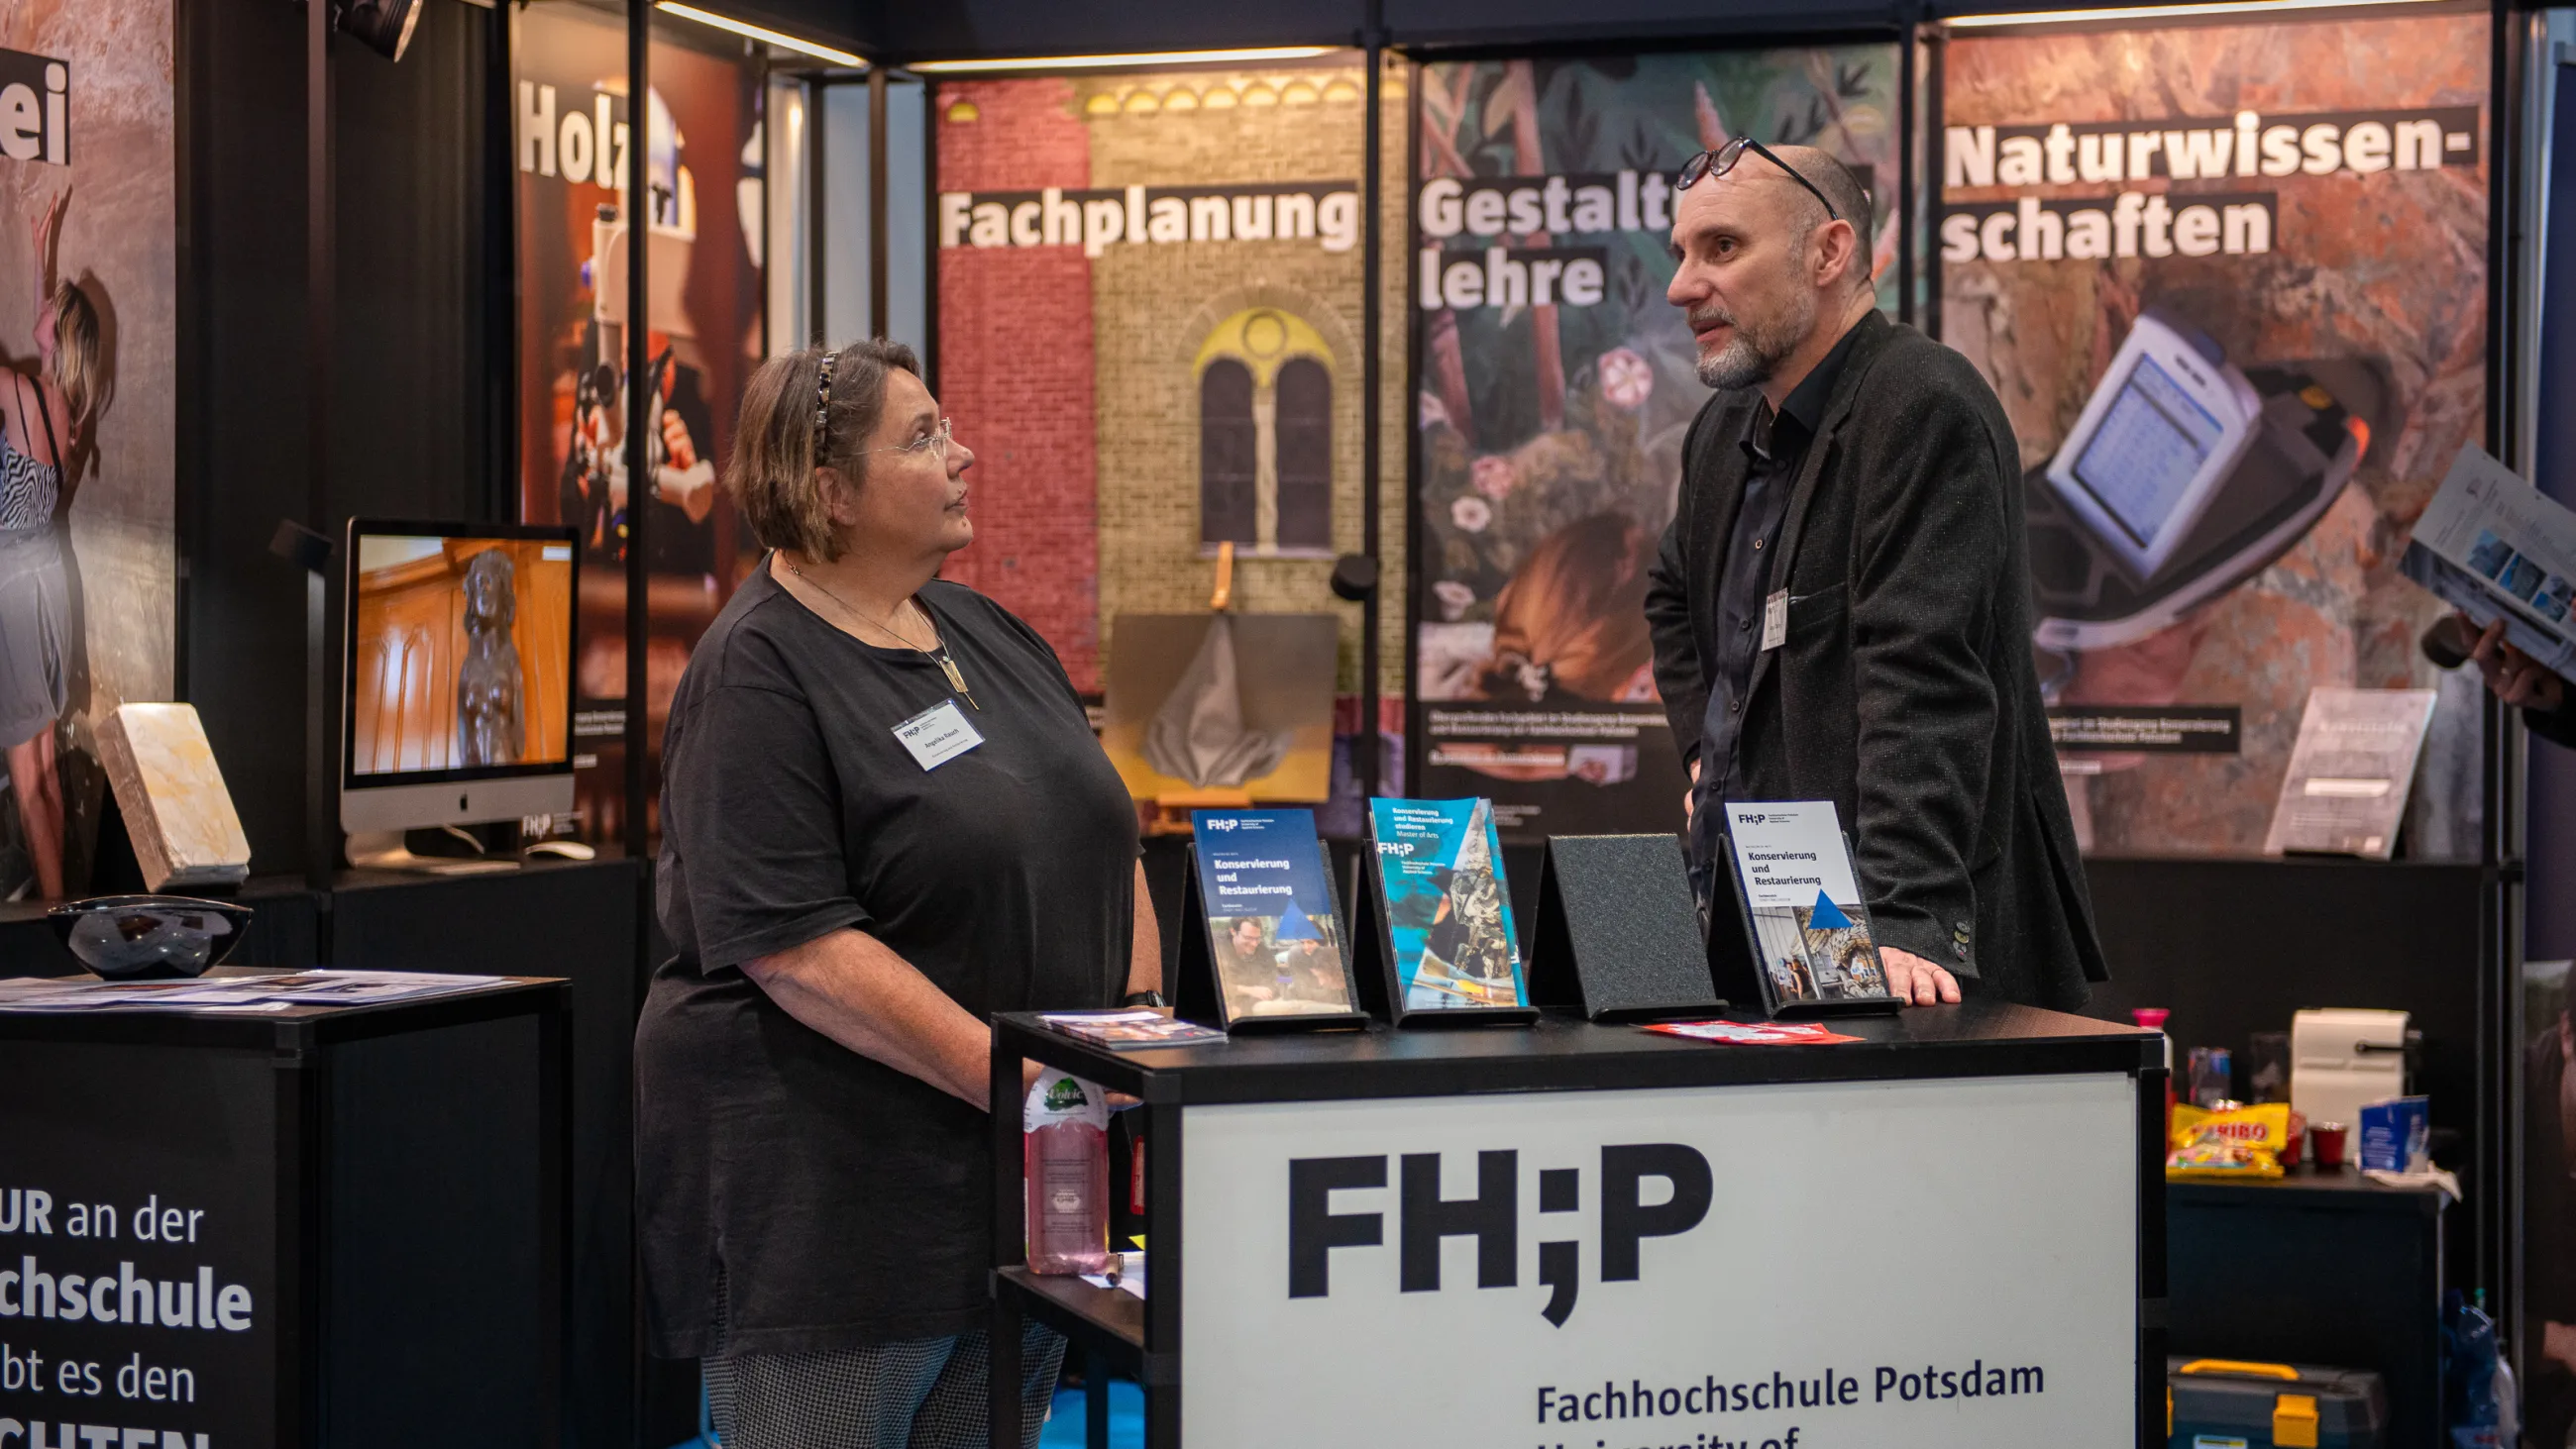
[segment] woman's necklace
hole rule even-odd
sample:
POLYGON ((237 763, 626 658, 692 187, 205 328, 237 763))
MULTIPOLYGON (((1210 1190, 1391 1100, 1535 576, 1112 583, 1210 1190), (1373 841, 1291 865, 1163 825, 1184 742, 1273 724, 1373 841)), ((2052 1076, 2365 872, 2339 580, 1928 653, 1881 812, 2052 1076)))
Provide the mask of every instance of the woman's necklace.
MULTIPOLYGON (((899 641, 939 666, 948 681, 978 713, 980 708, 943 640, 934 640, 939 645, 936 652, 916 644, 893 626, 892 613, 882 620, 872 619, 791 562, 787 567, 794 574, 852 617, 899 641)), ((924 609, 925 622, 931 622, 935 634, 935 621, 929 621, 924 609)))

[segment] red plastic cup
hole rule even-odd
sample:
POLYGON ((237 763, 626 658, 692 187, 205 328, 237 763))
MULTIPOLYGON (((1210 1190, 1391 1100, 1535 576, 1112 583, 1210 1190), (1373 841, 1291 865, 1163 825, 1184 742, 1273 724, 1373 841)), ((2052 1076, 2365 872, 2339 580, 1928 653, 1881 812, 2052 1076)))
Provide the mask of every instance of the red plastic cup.
POLYGON ((2310 1124, 2309 1133, 2314 1164, 2319 1169, 2339 1169, 2344 1162, 2346 1143, 2349 1129, 2347 1124, 2318 1122, 2310 1124))

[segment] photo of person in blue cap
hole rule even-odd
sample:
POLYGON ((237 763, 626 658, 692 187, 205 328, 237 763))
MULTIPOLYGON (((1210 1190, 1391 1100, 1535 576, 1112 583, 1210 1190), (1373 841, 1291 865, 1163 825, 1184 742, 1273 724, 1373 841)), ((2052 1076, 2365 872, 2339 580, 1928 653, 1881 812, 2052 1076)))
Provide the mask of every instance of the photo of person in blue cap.
POLYGON ((1339 943, 1332 939, 1329 918, 1319 921, 1290 900, 1283 915, 1275 918, 1241 917, 1217 924, 1220 941, 1228 948, 1219 952, 1219 971, 1231 1017, 1352 1012, 1356 1010, 1339 943))

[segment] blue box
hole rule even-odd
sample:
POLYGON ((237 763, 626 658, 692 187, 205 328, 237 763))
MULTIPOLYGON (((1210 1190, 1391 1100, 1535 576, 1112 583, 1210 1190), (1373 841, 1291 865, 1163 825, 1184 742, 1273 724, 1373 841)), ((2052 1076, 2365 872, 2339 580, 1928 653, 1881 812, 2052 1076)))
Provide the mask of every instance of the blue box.
POLYGON ((2412 1095, 2364 1105, 2360 1114, 2359 1164, 2362 1169, 2401 1172, 2429 1165, 2429 1098, 2412 1095))

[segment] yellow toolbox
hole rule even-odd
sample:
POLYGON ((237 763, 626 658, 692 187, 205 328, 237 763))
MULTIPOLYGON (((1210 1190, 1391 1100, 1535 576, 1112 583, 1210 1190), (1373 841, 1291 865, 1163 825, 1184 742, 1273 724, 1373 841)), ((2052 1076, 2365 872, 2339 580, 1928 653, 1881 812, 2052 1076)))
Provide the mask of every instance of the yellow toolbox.
POLYGON ((2379 1449, 2386 1441, 2386 1404, 2380 1376, 2374 1372, 2312 1366, 2173 1356, 2168 1359, 2167 1421, 2169 1449, 2379 1449))

